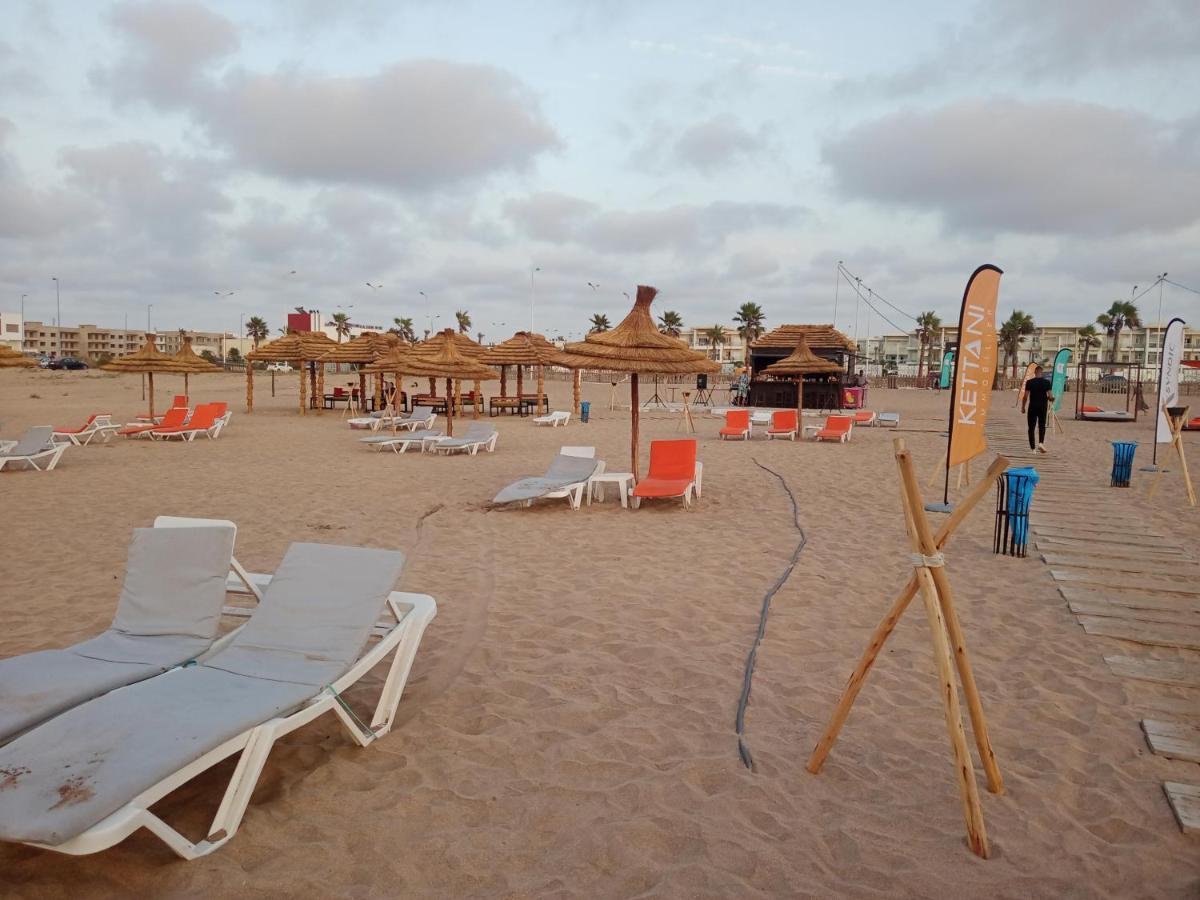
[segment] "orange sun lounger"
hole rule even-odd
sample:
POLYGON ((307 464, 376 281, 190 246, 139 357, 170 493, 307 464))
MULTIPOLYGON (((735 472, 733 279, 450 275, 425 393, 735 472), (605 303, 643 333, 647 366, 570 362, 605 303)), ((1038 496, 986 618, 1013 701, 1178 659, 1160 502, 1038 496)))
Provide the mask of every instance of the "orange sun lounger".
POLYGON ((798 431, 798 414, 796 410, 783 410, 773 412, 767 434, 768 438, 783 437, 794 441, 798 431))
POLYGON ((751 435, 750 410, 730 410, 725 413, 726 422, 724 427, 720 429, 719 434, 721 440, 731 437, 738 437, 744 440, 750 439, 751 435))
POLYGON ((188 423, 170 427, 160 426, 154 427, 151 433, 152 438, 166 438, 179 437, 186 441, 193 441, 198 434, 204 433, 211 437, 219 430, 218 422, 225 413, 227 408, 227 404, 220 402, 211 403, 198 405, 194 413, 188 423))
POLYGON ((93 438, 99 438, 100 442, 106 442, 121 427, 112 423, 110 413, 97 413, 90 416, 84 425, 77 428, 55 427, 53 431, 53 438, 65 438, 71 443, 78 446, 89 444, 93 438))
POLYGON ((632 490, 633 505, 636 510, 642 498, 664 498, 681 497, 685 508, 690 506, 692 493, 696 486, 697 456, 697 443, 695 439, 653 440, 650 446, 649 472, 632 490))
POLYGON ((854 424, 854 417, 847 415, 831 415, 826 419, 825 427, 817 432, 814 437, 816 441, 835 440, 843 443, 848 441, 854 424))
POLYGON ((187 418, 189 411, 187 407, 172 407, 163 417, 159 425, 149 423, 141 425, 131 425, 119 430, 118 434, 127 437, 133 437, 148 436, 150 432, 156 429, 171 428, 183 425, 187 418))

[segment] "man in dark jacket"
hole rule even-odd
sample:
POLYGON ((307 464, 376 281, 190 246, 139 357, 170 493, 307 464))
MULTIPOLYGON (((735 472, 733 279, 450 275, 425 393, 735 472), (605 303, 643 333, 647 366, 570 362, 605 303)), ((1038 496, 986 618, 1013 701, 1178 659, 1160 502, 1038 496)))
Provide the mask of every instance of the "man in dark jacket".
POLYGON ((1027 412, 1028 439, 1031 450, 1046 454, 1044 443, 1049 405, 1054 399, 1051 380, 1043 376, 1043 368, 1037 365, 1033 377, 1025 385, 1025 390, 1022 400, 1022 412, 1027 412), (1037 438, 1035 444, 1035 425, 1037 429, 1037 438))

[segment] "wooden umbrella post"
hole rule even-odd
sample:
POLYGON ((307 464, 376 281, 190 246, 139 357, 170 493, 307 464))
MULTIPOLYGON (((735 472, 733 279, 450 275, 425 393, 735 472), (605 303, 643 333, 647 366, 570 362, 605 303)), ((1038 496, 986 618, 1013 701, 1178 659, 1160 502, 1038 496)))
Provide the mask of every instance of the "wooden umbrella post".
POLYGON ((446 399, 447 421, 447 437, 453 437, 454 397, 452 393, 452 387, 451 378, 446 378, 446 399))
POLYGON ((473 419, 479 420, 480 415, 482 389, 480 380, 476 379, 473 383, 473 419))
POLYGON ((379 411, 383 409, 383 391, 384 377, 383 372, 377 372, 375 378, 374 410, 379 411))
POLYGON ((545 396, 544 381, 544 365, 538 365, 537 370, 538 411, 539 415, 546 415, 549 411, 545 396))
POLYGON ((639 479, 639 397, 638 393, 639 383, 637 373, 632 373, 630 382, 631 400, 631 470, 635 485, 639 479))
POLYGON ((507 398, 507 366, 502 365, 500 367, 500 398, 507 398))
POLYGON ((149 415, 151 420, 153 420, 155 415, 154 406, 154 391, 153 372, 147 372, 149 407, 149 415))
POLYGON ((436 379, 432 377, 428 379, 430 395, 436 397, 436 379))
POLYGON ((185 372, 184 371, 185 391, 185 396, 190 397, 189 378, 189 373, 185 372))
POLYGON ((454 391, 453 397, 449 395, 449 384, 448 387, 448 405, 455 405, 455 411, 462 415, 464 411, 462 401, 462 380, 458 378, 453 379, 454 391))
POLYGON ((325 390, 324 385, 325 367, 324 363, 317 362, 313 362, 316 379, 316 383, 313 395, 313 399, 316 411, 319 413, 323 412, 325 390))
POLYGON ((581 372, 578 368, 573 371, 573 410, 575 415, 579 416, 581 412, 581 372))
POLYGON ((307 375, 303 361, 299 365, 299 412, 302 416, 306 414, 306 387, 305 380, 307 375))
POLYGON ((246 414, 252 414, 253 410, 253 363, 247 360, 246 367, 246 414))
POLYGON ((362 372, 360 367, 359 374, 359 404, 362 412, 365 412, 366 406, 365 401, 366 393, 366 375, 362 372))
POLYGON ((516 367, 517 377, 517 386, 518 412, 521 409, 520 402, 523 397, 523 366, 518 364, 516 367))

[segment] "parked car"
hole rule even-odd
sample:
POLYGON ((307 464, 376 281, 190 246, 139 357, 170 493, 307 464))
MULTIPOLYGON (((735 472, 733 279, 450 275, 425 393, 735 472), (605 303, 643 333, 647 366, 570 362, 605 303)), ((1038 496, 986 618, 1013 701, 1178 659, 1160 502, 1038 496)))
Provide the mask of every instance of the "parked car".
POLYGON ((1126 393, 1128 384, 1126 377, 1122 375, 1113 373, 1109 373, 1101 376, 1099 380, 1099 389, 1101 393, 1126 393))
POLYGON ((63 358, 51 360, 47 368, 53 369, 74 370, 85 370, 89 368, 88 364, 81 360, 70 357, 63 357, 63 358))
POLYGON ((44 369, 49 368, 52 361, 53 361, 50 357, 42 355, 35 358, 39 367, 44 369))
POLYGON ((291 365, 286 362, 275 362, 267 365, 266 370, 273 372, 290 372, 293 370, 291 365))

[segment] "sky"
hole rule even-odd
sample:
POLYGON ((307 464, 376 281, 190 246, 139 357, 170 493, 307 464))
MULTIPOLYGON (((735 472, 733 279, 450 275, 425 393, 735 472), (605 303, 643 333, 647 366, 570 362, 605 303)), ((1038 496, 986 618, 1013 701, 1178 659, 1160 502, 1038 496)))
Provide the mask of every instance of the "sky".
MULTIPOLYGON (((657 286, 656 313, 675 309, 690 327, 727 323, 746 300, 761 304, 767 324, 834 322, 852 337, 909 330, 922 310, 955 321, 967 277, 983 262, 1001 267, 1000 316, 1020 307, 1042 323, 1083 323, 1167 271, 1171 281, 1200 289, 1200 22, 1194 0, 999 0, 957 3, 562 0, 272 0, 225 2, 6 2, 0 6, 0 307, 52 322, 59 279, 63 322, 237 331, 244 316, 261 315, 275 332, 295 305, 383 326, 410 316, 418 332, 454 325, 454 311, 465 310, 488 341, 531 327, 553 336, 580 337, 594 312, 620 320, 638 283, 657 286), (865 303, 839 274, 838 261, 862 284, 865 303)), ((1169 284, 1162 287, 1163 313, 1200 322, 1200 296, 1169 284)), ((1158 319, 1156 287, 1138 299, 1145 320, 1158 319)))

